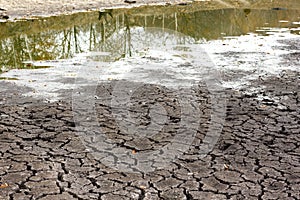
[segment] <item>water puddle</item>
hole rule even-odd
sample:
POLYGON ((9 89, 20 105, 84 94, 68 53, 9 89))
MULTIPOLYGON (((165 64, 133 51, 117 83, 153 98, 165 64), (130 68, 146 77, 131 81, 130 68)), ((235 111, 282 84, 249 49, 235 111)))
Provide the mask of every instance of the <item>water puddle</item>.
POLYGON ((20 80, 18 78, 8 77, 0 77, 0 80, 20 80))
POLYGON ((299 54, 299 48, 291 48, 290 41, 299 45, 300 35, 300 10, 272 9, 265 10, 253 9, 237 9, 199 10, 197 6, 190 5, 177 7, 145 7, 129 9, 120 9, 76 14, 72 15, 0 24, 1 31, 0 36, 0 60, 1 79, 13 81, 17 84, 32 88, 35 90, 24 95, 47 97, 54 100, 58 99, 63 90, 69 90, 74 88, 74 80, 77 84, 86 85, 103 81, 111 81, 123 79, 140 82, 163 85, 169 87, 187 87, 199 81, 207 81, 207 77, 217 76, 223 87, 238 89, 249 85, 250 81, 264 75, 278 75, 284 70, 299 70, 299 64, 295 62, 288 63, 284 58, 285 54, 299 54), (195 65, 195 59, 199 62, 195 65))

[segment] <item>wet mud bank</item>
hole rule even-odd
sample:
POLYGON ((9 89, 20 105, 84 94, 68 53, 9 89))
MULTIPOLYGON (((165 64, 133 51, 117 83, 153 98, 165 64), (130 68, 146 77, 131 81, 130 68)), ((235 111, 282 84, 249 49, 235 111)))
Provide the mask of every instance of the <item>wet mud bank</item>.
POLYGON ((107 0, 96 1, 92 0, 83 0, 85 1, 73 0, 68 2, 56 0, 38 0, 33 2, 29 0, 23 1, 10 0, 8 1, 0 0, 0 19, 4 21, 31 19, 38 17, 45 17, 63 15, 61 14, 68 15, 76 13, 93 11, 116 8, 130 8, 151 5, 160 5, 167 6, 171 5, 188 6, 192 4, 193 2, 199 4, 204 9, 238 8, 269 9, 283 10, 288 9, 294 9, 300 6, 299 1, 295 0, 280 1, 280 0, 271 1, 265 0, 238 0, 240 1, 232 0, 218 0, 214 1, 208 0, 193 1, 187 0, 170 0, 166 1, 156 0, 141 0, 133 1, 113 0, 115 1, 107 0))

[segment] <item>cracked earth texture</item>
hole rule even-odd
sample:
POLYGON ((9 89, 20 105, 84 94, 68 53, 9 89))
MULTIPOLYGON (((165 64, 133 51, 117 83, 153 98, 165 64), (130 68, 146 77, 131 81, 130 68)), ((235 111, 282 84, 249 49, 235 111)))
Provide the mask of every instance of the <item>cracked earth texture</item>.
MULTIPOLYGON (((206 157, 199 159, 198 150, 209 123, 210 103, 207 90, 203 87, 195 88, 202 112, 201 124, 191 148, 178 159, 163 169, 145 174, 141 173, 127 173, 114 170, 102 164, 85 147, 76 133, 71 102, 67 100, 49 103, 19 95, 29 88, 18 87, 8 82, 3 82, 0 91, 0 182, 7 183, 7 187, 0 188, 0 200, 25 200, 29 199, 52 200, 63 200, 78 199, 82 200, 103 199, 115 200, 126 199, 214 199, 218 200, 227 199, 267 199, 292 200, 300 199, 300 140, 299 136, 300 128, 300 87, 300 72, 283 71, 280 75, 260 78, 252 81, 251 86, 257 86, 257 90, 250 93, 246 89, 236 90, 226 89, 227 108, 225 123, 220 138, 214 149, 206 157)), ((136 148, 136 154, 143 150, 160 148, 168 142, 178 122, 178 105, 173 100, 173 95, 166 90, 156 91, 150 84, 147 90, 151 97, 165 103, 164 107, 172 114, 166 127, 156 139, 139 142, 134 137, 118 134, 118 128, 112 118, 110 108, 98 98, 96 105, 98 120, 108 136, 116 142, 131 151, 136 148)), ((144 115, 154 101, 144 96, 145 100, 148 104, 141 106, 138 101, 135 108, 137 116, 141 119, 141 124, 146 123, 148 119, 144 115)), ((286 63, 281 64, 298 66, 299 60, 299 53, 286 54, 286 63)), ((109 95, 114 85, 110 84, 99 84, 97 92, 102 94, 105 90, 109 95)), ((298 49, 299 42, 289 44, 291 48, 298 49)))
MULTIPOLYGON (((16 87, 12 90, 1 93, 0 116, 0 178, 2 183, 9 183, 8 187, 0 189, 0 199, 32 199, 49 200, 58 199, 63 200, 78 199, 82 200, 101 199, 117 200, 124 199, 215 199, 219 200, 224 199, 300 199, 300 140, 299 136, 300 128, 299 120, 300 116, 299 108, 300 100, 299 88, 300 82, 300 74, 296 72, 285 71, 279 77, 271 77, 253 81, 252 85, 265 86, 252 93, 248 93, 242 90, 226 90, 227 102, 226 120, 221 136, 213 151, 200 160, 197 152, 208 123, 209 109, 209 99, 204 87, 197 88, 199 100, 203 100, 201 109, 203 113, 201 126, 189 151, 167 167, 147 174, 139 173, 129 173, 113 170, 97 161, 90 152, 85 149, 76 133, 70 101, 64 101, 49 103, 19 96, 14 94, 26 89, 16 87)), ((153 140, 142 141, 148 145, 141 144, 132 137, 116 133, 118 128, 111 118, 110 107, 98 101, 96 107, 100 123, 109 137, 130 150, 137 149, 137 153, 144 148, 158 148, 165 143, 158 143, 153 140)), ((174 127, 179 120, 176 116, 176 103, 169 102, 165 106, 170 108, 174 114, 166 128, 157 140, 167 142, 174 127)), ((165 92, 154 92, 153 96, 166 102, 173 97, 165 92)), ((113 87, 108 84, 99 84, 97 92, 110 91, 113 87)), ((295 53, 288 57, 296 62, 299 58, 295 53)), ((136 106, 137 112, 150 107, 146 106, 136 106)), ((150 105, 154 102, 147 100, 150 105)))

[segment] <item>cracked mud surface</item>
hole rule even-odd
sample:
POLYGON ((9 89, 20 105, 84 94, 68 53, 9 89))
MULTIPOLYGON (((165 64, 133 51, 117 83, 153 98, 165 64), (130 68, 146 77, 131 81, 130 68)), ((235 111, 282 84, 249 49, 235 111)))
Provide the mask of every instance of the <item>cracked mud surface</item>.
MULTIPOLYGON (((250 94, 245 91, 226 90, 227 104, 226 121, 221 136, 213 151, 200 160, 197 152, 205 131, 209 109, 209 100, 199 87, 199 99, 207 99, 202 105, 203 114, 202 121, 203 127, 199 129, 196 137, 189 151, 166 167, 146 174, 123 172, 111 169, 100 162, 85 148, 77 134, 70 102, 64 101, 53 103, 48 103, 1 92, 0 117, 0 147, 1 151, 0 172, 0 182, 9 183, 8 187, 0 189, 0 199, 69 199, 111 199, 219 199, 300 199, 300 140, 299 136, 300 128, 299 120, 300 116, 299 108, 300 100, 299 89, 300 81, 300 73, 286 71, 278 77, 263 78, 251 84, 264 86, 264 88, 250 94)), ((149 140, 142 144, 131 136, 115 134, 118 128, 111 119, 109 108, 98 101, 96 106, 99 119, 107 135, 117 143, 126 147, 130 151, 135 148, 137 153, 142 150, 160 148, 165 143, 158 143, 153 140, 149 140)), ((178 121, 176 117, 176 103, 167 103, 168 98, 172 96, 162 92, 157 92, 151 97, 161 98, 174 114, 167 127, 161 132, 166 133, 158 136, 157 140, 167 142, 172 134, 172 130, 178 121)), ((110 85, 99 85, 98 91, 110 91, 110 85)), ((137 110, 147 109, 147 106, 137 106, 137 110)), ((152 100, 147 100, 150 105, 152 100)))
MULTIPOLYGON (((226 89, 227 108, 225 122, 221 135, 212 152, 203 158, 199 158, 199 146, 206 132, 211 111, 211 102, 206 88, 201 86, 194 88, 201 113, 200 126, 197 130, 197 134, 189 150, 176 160, 165 167, 146 174, 141 172, 131 173, 112 169, 101 162, 84 145, 77 132, 72 103, 68 100, 50 103, 26 97, 20 96, 30 88, 18 87, 9 82, 1 82, 0 95, 0 183, 7 183, 8 187, 0 187, 0 200, 52 199, 64 200, 75 199, 85 200, 96 199, 142 199, 146 200, 155 199, 260 199, 264 200, 271 199, 300 199, 300 140, 299 136, 300 128, 300 72, 283 71, 279 76, 262 77, 258 80, 252 80, 251 87, 257 87, 256 91, 250 93, 247 88, 239 90, 226 89)), ((178 130, 180 108, 172 92, 162 87, 158 90, 153 85, 145 85, 137 95, 131 110, 141 126, 149 124, 149 109, 156 101, 161 102, 168 113, 168 120, 161 132, 153 137, 138 138, 121 132, 115 122, 108 105, 109 99, 98 98, 95 105, 98 121, 104 133, 117 144, 135 154, 162 148, 174 135, 174 130, 178 130), (137 100, 143 100, 144 104, 137 100)), ((299 53, 286 54, 282 65, 299 66, 299 53)), ((109 84, 98 84, 97 93, 100 97, 106 93, 110 97, 114 81, 109 84)), ((297 50, 299 43, 295 40, 289 40, 289 48, 297 50)), ((165 113, 158 113, 157 117, 161 117, 165 113)))

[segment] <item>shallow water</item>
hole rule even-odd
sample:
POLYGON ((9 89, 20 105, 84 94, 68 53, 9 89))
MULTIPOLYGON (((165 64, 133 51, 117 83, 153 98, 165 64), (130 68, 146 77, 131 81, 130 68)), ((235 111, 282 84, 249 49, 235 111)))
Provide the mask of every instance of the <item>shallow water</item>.
POLYGON ((189 86, 199 81, 207 81, 213 77, 225 87, 238 88, 248 84, 249 80, 255 79, 263 74, 279 74, 283 70, 298 70, 298 66, 292 65, 281 66, 283 55, 298 52, 298 49, 290 50, 278 40, 299 40, 300 30, 300 10, 272 9, 266 10, 244 9, 197 10, 197 6, 189 5, 177 7, 145 7, 130 9, 119 9, 77 14, 68 16, 53 17, 34 20, 0 24, 1 60, 0 64, 2 72, 10 71, 1 75, 6 80, 18 79, 16 83, 34 88, 36 90, 31 95, 58 97, 57 91, 64 89, 72 89, 74 81, 89 84, 99 81, 108 81, 124 79, 154 84, 159 84, 170 87, 179 87, 189 86), (12 69, 31 69, 29 70, 10 70, 12 69))
MULTIPOLYGON (((299 34, 300 10, 256 10, 244 9, 240 10, 234 9, 213 10, 205 11, 202 10, 191 12, 187 9, 179 9, 176 7, 171 7, 164 10, 157 8, 150 12, 148 7, 143 8, 112 10, 100 12, 85 13, 68 16, 54 17, 30 21, 23 21, 11 23, 2 23, 0 35, 1 49, 1 62, 2 68, 31 68, 27 63, 31 61, 44 60, 53 60, 73 57, 77 53, 92 51, 117 51, 119 55, 115 56, 118 58, 130 53, 130 49, 126 47, 126 43, 130 43, 133 38, 129 36, 135 33, 138 28, 143 29, 146 27, 155 27, 161 29, 168 29, 177 31, 196 41, 221 39, 225 36, 237 36, 246 34, 250 32, 257 32, 262 35, 268 35, 268 28, 284 28, 289 29, 294 34, 299 34)), ((156 41, 159 43, 164 41, 156 41)))

